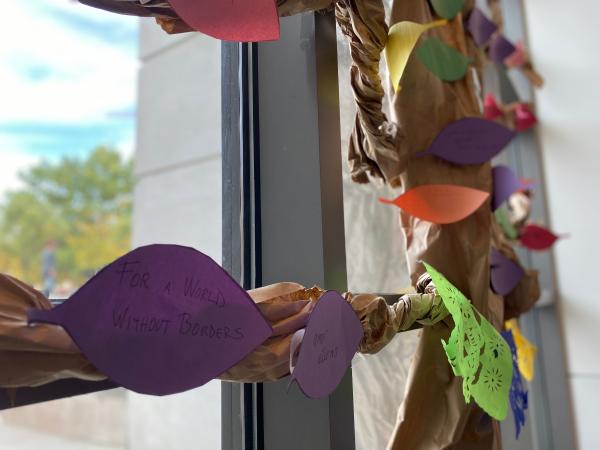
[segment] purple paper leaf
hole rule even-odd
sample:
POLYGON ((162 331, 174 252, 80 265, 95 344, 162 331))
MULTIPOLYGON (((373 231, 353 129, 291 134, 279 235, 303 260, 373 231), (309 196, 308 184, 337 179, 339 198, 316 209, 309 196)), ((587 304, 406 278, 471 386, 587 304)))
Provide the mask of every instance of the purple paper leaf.
POLYGON ((513 362, 513 376, 509 393, 509 399, 514 418, 515 424, 516 439, 518 439, 522 428, 525 423, 525 412, 528 408, 528 393, 525 388, 525 384, 522 379, 518 365, 518 357, 517 350, 512 332, 512 330, 508 330, 501 333, 508 344, 511 350, 513 362))
POLYGON ((495 63, 503 63, 506 58, 512 54, 513 54, 516 48, 513 44, 500 34, 497 34, 492 40, 489 47, 488 51, 488 55, 491 60, 495 63))
POLYGON ((486 17, 480 9, 474 8, 469 17, 467 23, 467 27, 472 36, 475 43, 478 47, 480 47, 487 43, 490 38, 497 29, 497 26, 490 20, 486 17))
POLYGON ((319 300, 309 319, 295 367, 292 374, 290 383, 295 380, 305 395, 311 398, 319 398, 327 396, 333 392, 342 379, 356 352, 363 335, 362 326, 352 308, 337 292, 328 291, 319 300))
POLYGON ((502 165, 499 165, 492 168, 493 187, 492 208, 493 212, 500 207, 512 194, 522 189, 528 189, 532 188, 532 183, 522 181, 522 180, 517 177, 510 167, 502 165))
POLYGON ((492 248, 490 261, 491 279, 491 286, 494 292, 503 296, 509 294, 518 284, 525 275, 524 269, 518 264, 505 256, 499 251, 492 248))
POLYGON ((481 164, 487 162, 503 150, 506 145, 514 138, 515 133, 507 128, 495 122, 479 118, 464 118, 451 123, 443 129, 434 140, 429 148, 425 151, 417 154, 419 156, 431 154, 445 160, 456 164, 465 165, 481 164))
POLYGON ((155 395, 166 395, 181 392, 203 385, 239 362, 272 334, 271 328, 247 293, 217 264, 209 257, 191 248, 172 245, 152 245, 136 249, 107 266, 77 291, 67 302, 49 311, 29 310, 29 323, 42 322, 58 324, 65 328, 85 355, 99 370, 121 386, 140 393, 155 395))

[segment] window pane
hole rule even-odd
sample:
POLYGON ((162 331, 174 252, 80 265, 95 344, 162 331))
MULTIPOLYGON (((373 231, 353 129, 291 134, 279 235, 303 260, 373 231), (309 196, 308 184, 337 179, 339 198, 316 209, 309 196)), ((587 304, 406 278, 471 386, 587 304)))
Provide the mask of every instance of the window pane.
MULTIPOLYGON (((376 182, 363 185, 354 183, 351 179, 347 162, 347 150, 356 110, 349 77, 351 59, 347 41, 338 28, 338 59, 342 153, 343 165, 346 251, 349 291, 356 293, 363 292, 399 295, 410 287, 405 250, 404 237, 400 225, 397 209, 377 202, 379 197, 393 198, 398 195, 393 189, 376 182)), ((417 345, 418 331, 399 333, 386 348, 376 355, 365 355, 357 354, 353 361, 353 380, 356 450, 384 449, 394 428, 398 409, 402 401, 410 362, 417 345)), ((382 63, 382 74, 386 69, 382 63)))
MULTIPOLYGON (((220 78, 220 42, 197 34, 167 35, 151 20, 120 16, 62 0, 43 0, 7 5, 11 20, 0 32, 0 156, 0 271, 14 275, 57 298, 66 298, 100 268, 133 247, 153 243, 189 245, 221 261, 220 78)), ((166 397, 147 397, 120 389, 33 405, 0 412, 0 441, 10 450, 49 449, 126 449, 130 450, 220 448, 220 382, 212 382, 197 390, 166 397)))

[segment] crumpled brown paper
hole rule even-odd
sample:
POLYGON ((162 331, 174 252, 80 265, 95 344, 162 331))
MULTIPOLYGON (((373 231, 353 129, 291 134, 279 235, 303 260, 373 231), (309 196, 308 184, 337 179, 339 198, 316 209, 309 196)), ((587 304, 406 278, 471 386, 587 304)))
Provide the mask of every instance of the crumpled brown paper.
POLYGON ((383 298, 370 294, 362 294, 356 295, 346 294, 346 298, 351 304, 363 326, 364 336, 358 348, 361 353, 371 354, 379 352, 391 341, 398 332, 410 330, 415 324, 431 326, 443 320, 448 316, 448 312, 441 298, 437 293, 428 275, 424 274, 417 284, 417 293, 404 295, 391 305, 387 304, 383 298))
POLYGON ((385 12, 382 0, 341 0, 336 3, 336 20, 342 32, 350 43, 352 62, 350 74, 357 110, 354 128, 349 142, 348 160, 353 181, 367 184, 370 176, 374 178, 385 179, 393 186, 397 185, 397 176, 405 170, 407 157, 405 153, 397 150, 403 137, 396 125, 388 120, 383 110, 384 91, 379 73, 381 55, 387 41, 388 29, 385 19, 385 12))
MULTIPOLYGON (((154 17, 163 30, 169 34, 174 34, 188 32, 195 32, 195 30, 185 23, 172 8, 170 4, 167 0, 78 0, 80 3, 100 9, 115 13, 143 17, 154 17)), ((277 6, 278 12, 281 17, 294 15, 300 13, 311 11, 315 11, 328 8, 332 6, 334 0, 277 0, 277 6)))
POLYGON ((27 310, 31 308, 42 309, 51 309, 51 304, 42 294, 19 280, 6 275, 0 275, 0 386, 4 387, 37 386, 64 378, 72 377, 89 380, 100 380, 104 378, 87 360, 80 352, 66 332, 60 327, 52 325, 27 326, 27 310))

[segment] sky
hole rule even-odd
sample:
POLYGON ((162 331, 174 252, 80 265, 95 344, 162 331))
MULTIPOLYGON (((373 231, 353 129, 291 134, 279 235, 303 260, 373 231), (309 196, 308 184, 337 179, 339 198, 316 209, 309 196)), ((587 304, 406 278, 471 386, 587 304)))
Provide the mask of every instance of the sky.
POLYGON ((82 5, 73 0, 20 0, 4 2, 3 9, 4 20, 0 29, 0 199, 7 190, 19 187, 17 173, 44 157, 55 160, 65 155, 83 155, 99 144, 113 145, 125 154, 132 154, 134 142, 137 68, 137 18, 105 12, 82 5))

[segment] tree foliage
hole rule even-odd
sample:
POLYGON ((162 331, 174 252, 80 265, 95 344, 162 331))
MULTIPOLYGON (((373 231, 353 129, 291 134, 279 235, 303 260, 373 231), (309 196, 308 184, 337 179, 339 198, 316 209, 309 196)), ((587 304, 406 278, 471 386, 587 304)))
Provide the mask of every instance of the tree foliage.
POLYGON ((85 158, 65 157, 57 162, 43 161, 19 175, 24 187, 7 193, 0 208, 0 271, 12 274, 30 283, 39 283, 41 279, 41 256, 45 241, 54 240, 57 245, 56 252, 58 279, 80 283, 100 268, 128 250, 130 243, 133 179, 132 162, 123 158, 117 151, 106 147, 98 147, 85 158))

